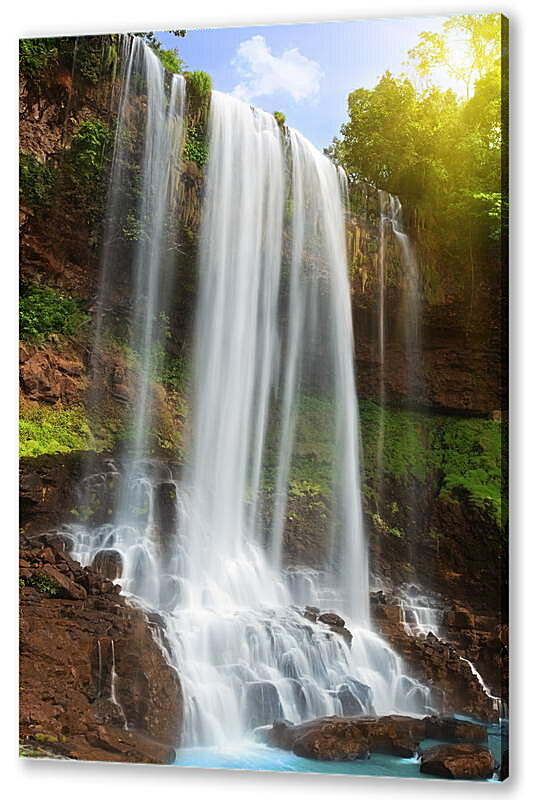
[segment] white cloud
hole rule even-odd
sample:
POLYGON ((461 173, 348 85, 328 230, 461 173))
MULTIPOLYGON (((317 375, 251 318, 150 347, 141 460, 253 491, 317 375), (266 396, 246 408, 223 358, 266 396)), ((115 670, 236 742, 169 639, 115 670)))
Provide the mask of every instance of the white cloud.
POLYGON ((290 94, 296 102, 317 97, 323 73, 318 63, 301 54, 298 48, 286 50, 278 57, 273 55, 263 36, 256 35, 240 44, 235 58, 232 63, 236 66, 242 80, 233 90, 232 94, 240 99, 247 101, 279 91, 284 91, 290 94))

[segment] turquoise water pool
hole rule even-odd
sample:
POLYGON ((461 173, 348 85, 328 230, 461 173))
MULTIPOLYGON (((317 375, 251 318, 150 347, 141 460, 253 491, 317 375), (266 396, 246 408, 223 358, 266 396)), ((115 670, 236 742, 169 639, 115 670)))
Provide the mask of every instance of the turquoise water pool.
MULTIPOLYGON (((349 762, 322 762, 299 757, 290 752, 270 747, 252 741, 248 741, 224 747, 182 748, 178 754, 174 765, 188 767, 282 772, 291 772, 345 775, 376 776, 404 778, 436 779, 419 772, 419 758, 408 759, 378 754, 374 754, 368 759, 349 762)), ((488 745, 494 753, 497 763, 501 761, 502 743, 502 735, 505 736, 505 728, 498 726, 488 726, 488 745)), ((421 744, 422 749, 441 743, 427 738, 421 744)))

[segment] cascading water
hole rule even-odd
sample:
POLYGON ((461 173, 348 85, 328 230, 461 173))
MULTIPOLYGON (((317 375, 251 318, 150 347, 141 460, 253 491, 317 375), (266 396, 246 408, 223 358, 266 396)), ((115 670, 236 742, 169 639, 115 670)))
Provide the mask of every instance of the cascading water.
MULTIPOLYGON (((398 259, 401 269, 402 302, 398 310, 401 321, 401 336, 404 351, 405 399, 406 407, 424 406, 424 386, 422 378, 423 350, 422 346, 420 316, 420 285, 419 268, 414 246, 404 228, 402 206, 398 197, 378 189, 379 217, 378 252, 377 260, 378 308, 376 337, 378 346, 379 376, 379 410, 376 449, 376 500, 379 513, 386 508, 385 474, 384 455, 387 448, 386 409, 389 398, 387 397, 386 376, 391 365, 387 363, 386 319, 387 315, 386 304, 389 265, 392 259, 398 259)), ((412 479, 404 495, 403 509, 407 516, 407 527, 415 529, 419 521, 418 514, 419 499, 415 483, 412 479)))
POLYGON ((150 471, 154 467, 145 461, 153 413, 152 380, 153 350, 169 284, 176 213, 176 186, 181 152, 185 106, 185 79, 179 75, 168 76, 154 52, 137 37, 124 35, 120 41, 122 73, 103 238, 101 277, 96 312, 95 338, 92 363, 92 387, 89 398, 89 408, 98 408, 105 390, 100 354, 105 337, 106 314, 118 277, 115 266, 121 261, 120 237, 116 234, 127 221, 135 221, 135 245, 131 256, 132 312, 129 328, 129 348, 135 359, 135 382, 131 412, 132 434, 124 453, 121 473, 110 461, 106 473, 94 474, 94 459, 90 459, 80 489, 80 507, 88 507, 99 492, 116 489, 110 523, 90 532, 83 525, 71 526, 81 559, 88 558, 94 547, 112 549, 121 555, 123 588, 155 605, 159 603, 162 549, 157 536, 156 502, 153 496, 150 471))
MULTIPOLYGON (((173 199, 172 166, 179 157, 184 85, 176 79, 168 93, 156 58, 139 43, 131 45, 121 105, 124 114, 130 108, 129 86, 141 69, 146 95, 142 160, 142 193, 139 217, 146 233, 135 249, 131 347, 138 355, 137 387, 133 407, 133 444, 118 469, 110 460, 103 472, 86 477, 85 491, 111 496, 116 485, 118 500, 110 521, 96 526, 77 524, 65 529, 73 544, 73 555, 86 565, 102 559, 118 566, 122 588, 164 618, 166 640, 183 686, 186 712, 185 742, 202 745, 241 740, 249 730, 283 716, 296 722, 321 715, 400 711, 423 714, 429 710, 430 691, 405 675, 400 658, 370 629, 368 611, 367 558, 360 503, 356 397, 353 367, 353 343, 344 233, 343 180, 332 163, 295 130, 285 139, 273 117, 216 91, 212 93, 209 126, 209 155, 200 241, 199 288, 195 340, 192 447, 183 479, 178 481, 173 467, 146 459, 151 415, 150 363, 156 320, 163 309, 164 286, 171 265, 166 240, 173 199), (334 446, 329 478, 331 498, 329 556, 313 570, 284 569, 284 529, 295 444, 299 439, 302 407, 309 395, 319 396, 334 446), (353 636, 337 634, 305 604, 341 611, 353 636), (267 449, 276 454, 273 495, 263 490, 267 449), (267 503, 273 506, 271 527, 263 523, 267 503)), ((116 146, 110 196, 111 225, 123 172, 116 146)), ((109 286, 110 249, 104 252, 104 286, 109 286)))
POLYGON ((402 219, 402 204, 397 196, 389 195, 389 217, 393 233, 400 246, 404 271, 405 288, 404 293, 405 300, 404 305, 406 359, 408 400, 410 404, 418 405, 422 404, 421 387, 418 375, 422 361, 422 355, 420 336, 420 325, 419 272, 416 254, 408 234, 404 231, 402 219))

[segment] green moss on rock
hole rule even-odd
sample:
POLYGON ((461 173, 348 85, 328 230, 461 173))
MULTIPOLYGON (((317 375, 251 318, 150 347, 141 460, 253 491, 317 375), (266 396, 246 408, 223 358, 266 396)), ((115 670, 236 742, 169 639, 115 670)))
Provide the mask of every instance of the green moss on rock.
POLYGON ((82 406, 73 406, 66 408, 60 405, 54 406, 47 406, 35 403, 28 402, 22 404, 20 413, 19 428, 19 453, 21 457, 28 456, 36 456, 47 453, 65 453, 77 450, 85 450, 90 448, 91 442, 91 435, 85 411, 82 406))
POLYGON ((381 440, 383 444, 383 473, 407 485, 415 479, 421 482, 430 482, 441 498, 452 501, 465 493, 476 506, 489 512, 500 526, 505 523, 506 516, 502 453, 504 429, 500 423, 488 419, 439 416, 403 410, 382 409, 374 403, 363 402, 360 410, 365 482, 373 485, 377 476, 381 440))

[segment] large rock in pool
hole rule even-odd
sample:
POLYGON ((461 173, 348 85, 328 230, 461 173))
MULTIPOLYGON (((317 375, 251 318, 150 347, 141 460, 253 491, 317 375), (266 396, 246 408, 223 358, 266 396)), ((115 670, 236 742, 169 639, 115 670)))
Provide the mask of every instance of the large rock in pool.
POLYGON ((486 779, 491 777, 495 770, 495 760, 491 751, 485 746, 473 744, 451 744, 435 746, 424 751, 421 758, 420 771, 425 774, 429 774, 444 778, 465 779, 486 779))
POLYGON ((298 725, 294 725, 284 720, 277 720, 272 727, 261 732, 261 738, 269 745, 292 751, 297 755, 319 760, 353 760, 367 756, 369 752, 385 753, 402 757, 411 757, 417 754, 419 742, 425 737, 425 720, 399 716, 377 717, 338 717, 332 716, 312 720, 298 725))
POLYGON ((327 717, 298 725, 282 720, 277 720, 264 738, 268 744, 292 751, 299 756, 316 760, 341 761, 348 761, 368 757, 368 741, 353 720, 335 717, 327 717))
POLYGON ((357 720, 359 728, 368 738, 370 752, 381 753, 406 758, 411 758, 417 755, 419 743, 426 737, 425 721, 421 719, 398 715, 391 715, 382 717, 362 717, 357 720))
POLYGON ((425 718, 426 726, 426 737, 439 740, 454 742, 482 742, 487 740, 487 728, 483 725, 457 719, 453 717, 439 717, 434 716, 425 718))

